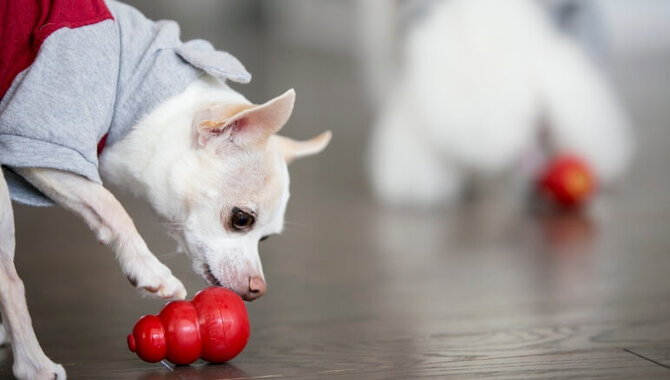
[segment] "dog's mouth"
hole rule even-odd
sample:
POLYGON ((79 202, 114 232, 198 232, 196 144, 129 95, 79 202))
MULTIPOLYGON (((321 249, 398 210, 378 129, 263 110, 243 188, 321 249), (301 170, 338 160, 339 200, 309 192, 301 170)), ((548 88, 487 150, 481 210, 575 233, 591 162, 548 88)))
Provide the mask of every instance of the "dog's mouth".
POLYGON ((209 281, 210 285, 218 286, 222 286, 222 285, 219 281, 212 273, 210 266, 206 263, 204 264, 203 265, 203 272, 208 283, 209 281))

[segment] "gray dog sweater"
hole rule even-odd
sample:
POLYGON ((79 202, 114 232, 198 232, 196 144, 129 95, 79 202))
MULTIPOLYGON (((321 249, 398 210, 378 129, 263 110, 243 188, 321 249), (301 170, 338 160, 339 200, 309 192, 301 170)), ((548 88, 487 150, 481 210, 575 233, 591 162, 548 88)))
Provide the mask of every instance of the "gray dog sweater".
POLYGON ((29 0, 35 5, 32 13, 14 5, 25 1, 0 0, 0 11, 12 13, 21 20, 27 19, 32 28, 24 39, 30 43, 40 45, 27 48, 7 45, 8 36, 6 30, 16 33, 17 27, 4 25, 0 30, 0 43, 10 48, 0 47, 0 57, 3 61, 1 75, 8 86, 0 101, 0 162, 9 186, 11 198, 21 203, 39 206, 48 206, 54 203, 10 169, 17 167, 35 167, 60 169, 81 175, 97 183, 102 183, 98 170, 97 144, 104 137, 108 146, 122 139, 143 117, 164 101, 181 92, 200 75, 206 73, 222 80, 228 79, 242 83, 250 82, 251 77, 240 62, 230 54, 216 50, 205 40, 180 41, 178 25, 172 21, 150 21, 134 8, 111 0, 91 0, 75 9, 68 9, 75 2, 60 0, 29 0), (19 52, 35 50, 26 68, 20 67, 8 81, 7 66, 24 58, 19 52))

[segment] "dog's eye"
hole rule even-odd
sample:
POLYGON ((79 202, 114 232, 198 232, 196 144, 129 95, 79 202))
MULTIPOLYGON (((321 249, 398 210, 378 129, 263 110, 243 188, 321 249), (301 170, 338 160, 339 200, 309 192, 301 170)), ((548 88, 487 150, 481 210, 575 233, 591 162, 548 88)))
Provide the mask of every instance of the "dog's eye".
POLYGON ((254 224, 255 220, 254 216, 239 209, 235 208, 232 213, 231 224, 234 229, 239 230, 245 230, 250 228, 254 224))

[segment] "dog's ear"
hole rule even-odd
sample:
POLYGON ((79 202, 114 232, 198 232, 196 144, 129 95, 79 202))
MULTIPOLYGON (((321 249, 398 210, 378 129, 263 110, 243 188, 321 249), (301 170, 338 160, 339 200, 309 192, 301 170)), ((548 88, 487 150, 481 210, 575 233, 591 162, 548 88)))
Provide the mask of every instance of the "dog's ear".
POLYGON ((269 138, 283 127, 291 116, 295 100, 295 91, 291 89, 283 94, 261 105, 245 104, 223 105, 206 108, 198 112, 193 120, 196 141, 201 146, 205 146, 214 140, 224 138, 239 146, 246 147, 265 145, 269 138))
POLYGON ((309 140, 301 141, 294 140, 283 136, 276 135, 272 137, 273 142, 287 163, 291 163, 294 159, 316 154, 322 151, 330 142, 332 135, 331 131, 327 131, 309 140))

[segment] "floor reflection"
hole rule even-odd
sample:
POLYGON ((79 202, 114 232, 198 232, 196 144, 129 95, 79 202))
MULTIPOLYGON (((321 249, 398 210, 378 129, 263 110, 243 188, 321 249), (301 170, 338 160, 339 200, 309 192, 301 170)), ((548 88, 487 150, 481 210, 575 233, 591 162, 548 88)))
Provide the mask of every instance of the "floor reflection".
POLYGON ((213 379, 242 379, 250 377, 247 373, 233 364, 225 363, 219 364, 211 364, 184 366, 177 366, 171 369, 165 368, 148 373, 140 377, 141 380, 164 380, 171 379, 190 380, 213 379))
POLYGON ((551 253, 558 255, 564 255, 577 254, 589 249, 592 245, 597 235, 598 229, 594 218, 583 212, 572 210, 571 211, 547 213, 536 215, 536 221, 538 224, 543 241, 551 248, 551 253))

